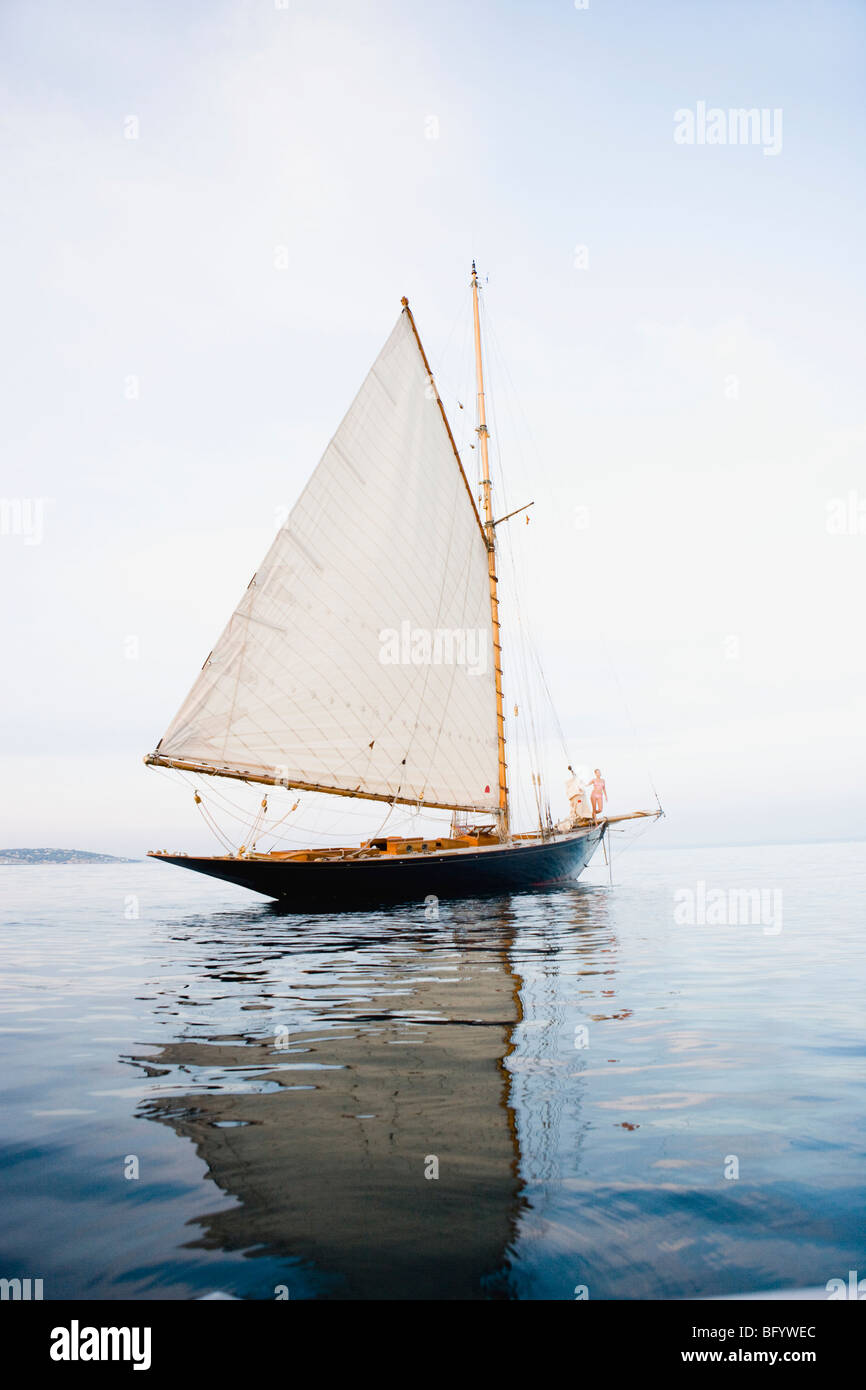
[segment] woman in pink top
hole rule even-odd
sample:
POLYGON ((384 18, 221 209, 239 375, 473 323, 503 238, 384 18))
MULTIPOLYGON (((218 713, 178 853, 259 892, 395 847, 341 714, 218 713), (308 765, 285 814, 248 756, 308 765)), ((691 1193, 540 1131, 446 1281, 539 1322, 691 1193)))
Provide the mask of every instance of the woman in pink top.
POLYGON ((593 820, 597 821, 599 815, 602 811, 603 803, 607 798, 606 786, 598 767, 594 771, 594 778, 591 784, 591 800, 593 815, 593 820))

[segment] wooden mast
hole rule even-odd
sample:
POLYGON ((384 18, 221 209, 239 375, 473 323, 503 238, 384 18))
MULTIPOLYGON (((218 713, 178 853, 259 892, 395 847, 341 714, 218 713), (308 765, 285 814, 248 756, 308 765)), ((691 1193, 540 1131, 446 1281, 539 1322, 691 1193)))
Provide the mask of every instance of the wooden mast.
POLYGON ((509 835, 509 819, 501 654, 499 609, 495 552, 495 527, 492 507, 483 375, 477 270, 473 259, 471 280, 472 288, 474 323, 478 416, 477 432, 479 436, 481 453, 484 523, 487 547, 495 678, 499 784, 499 813, 502 838, 507 839, 509 835))

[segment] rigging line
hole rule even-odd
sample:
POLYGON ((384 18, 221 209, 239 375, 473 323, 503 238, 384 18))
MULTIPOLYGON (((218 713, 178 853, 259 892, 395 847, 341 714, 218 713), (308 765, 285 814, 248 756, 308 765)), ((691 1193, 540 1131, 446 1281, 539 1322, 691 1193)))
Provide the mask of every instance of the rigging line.
POLYGON ((235 852, 234 846, 230 840, 222 832, 220 828, 211 815, 207 812, 202 803, 198 802, 198 807, 205 824, 211 833, 220 843, 226 852, 233 857, 235 852))
MULTIPOLYGON (((474 328, 472 323, 471 302, 471 288, 467 285, 466 296, 467 310, 464 325, 464 335, 461 349, 459 385, 463 388, 462 393, 465 400, 473 400, 472 379, 474 375, 474 345, 471 340, 470 333, 474 336, 474 328)), ((462 430, 462 443, 461 456, 468 459, 468 447, 473 433, 472 424, 473 416, 464 406, 460 413, 460 423, 462 430)), ((462 403, 458 399, 458 405, 462 403)))
MULTIPOLYGON (((553 733, 558 740, 567 764, 570 760, 567 741, 549 685, 537 645, 530 632, 525 632, 526 648, 535 668, 542 698, 542 704, 552 717, 553 733)), ((502 377, 513 385, 510 369, 501 347, 499 337, 487 312, 485 320, 489 338, 498 367, 501 367, 502 377)), ((513 393, 527 429, 534 452, 540 462, 540 455, 530 430, 520 401, 515 390, 513 393)), ((509 557, 516 571, 518 564, 515 546, 509 548, 509 557)), ((506 391, 506 405, 515 425, 511 399, 506 391)), ((519 432, 515 429, 518 439, 518 451, 522 457, 523 451, 520 445, 519 432)), ((504 469, 500 464, 500 472, 504 475, 504 469)))
POLYGON ((263 833, 263 824, 267 809, 267 795, 262 800, 262 801, 247 835, 246 840, 249 851, 253 852, 256 847, 258 836, 263 833))
POLYGON ((537 650, 533 642, 532 652, 536 662, 539 678, 542 683, 555 722, 557 735, 560 741, 561 748, 567 759, 568 756, 568 746, 563 727, 559 718, 558 711, 548 684, 546 675, 537 650))
MULTIPOLYGON (((248 846, 254 850, 256 837, 260 831, 261 825, 267 806, 267 795, 265 795, 257 809, 248 813, 243 823, 245 827, 244 842, 238 851, 238 856, 242 855, 248 846)), ((197 790, 195 794, 196 803, 204 810, 204 801, 197 790)), ((244 780, 244 785, 250 788, 250 783, 244 780)))
MULTIPOLYGON (((217 806, 218 813, 236 823, 247 833, 255 814, 252 808, 244 808, 227 796, 211 782, 199 775, 198 778, 179 769, 167 770, 157 765, 154 770, 176 787, 178 777, 193 795, 201 795, 200 810, 210 818, 208 825, 212 832, 230 852, 234 853, 234 844, 228 838, 208 805, 208 800, 225 803, 217 806)), ((274 837, 274 843, 292 840, 302 845, 308 837, 323 841, 332 841, 338 833, 338 826, 324 827, 304 821, 297 821, 290 828, 291 834, 277 834, 277 829, 292 813, 292 808, 271 824, 266 824, 257 833, 259 838, 274 837)), ((313 812, 319 810, 324 816, 336 821, 345 816, 369 819, 370 808, 354 810, 344 806, 332 807, 327 804, 327 797, 323 794, 318 803, 306 803, 307 809, 313 812)), ((398 823, 408 820, 408 813, 404 813, 398 823)), ((244 782, 250 791, 254 790, 251 784, 244 782)))
MULTIPOLYGON (((315 835, 321 838, 337 833, 338 825, 323 829, 318 828, 318 823, 314 824, 307 821, 302 822, 298 821, 292 828, 307 834, 315 835)), ((342 813, 339 807, 320 807, 326 821, 339 822, 342 818, 342 813)), ((368 821, 377 803, 371 801, 363 811, 345 812, 346 816, 350 814, 368 821)), ((408 821, 412 813, 401 811, 398 807, 397 812, 399 821, 408 821)), ((313 812, 318 809, 308 802, 305 809, 309 812, 313 812)), ((435 817, 435 811, 427 810, 427 819, 435 817)), ((357 833, 356 826, 351 833, 357 833)))
MULTIPOLYGON (((514 650, 522 693, 525 699, 525 711, 531 764, 536 770, 532 783, 535 802, 540 817, 544 799, 543 786, 547 779, 542 756, 542 731, 538 722, 541 707, 535 697, 529 655, 540 665, 539 659, 527 631, 523 604, 520 596, 523 586, 518 577, 519 568, 516 542, 507 534, 502 537, 505 543, 503 548, 507 572, 511 579, 513 615, 516 619, 514 650), (536 782, 535 777, 539 777, 541 782, 536 782)), ((499 478, 505 479, 505 469, 498 437, 498 395, 491 390, 490 396, 491 420, 494 426, 499 478)), ((489 324, 489 312, 484 321, 489 324)))
POLYGON ((386 814, 379 827, 373 834, 368 837, 369 841, 380 837, 394 809, 395 803, 391 803, 388 808, 386 814))
MULTIPOLYGON (((502 612, 503 630, 508 640, 508 697, 522 712, 522 717, 506 712, 508 735, 511 748, 510 761, 514 771, 510 781, 517 798, 520 817, 527 811, 525 789, 525 773, 538 766, 537 750, 536 703, 527 674, 524 623, 519 581, 516 576, 510 539, 503 536, 505 543, 501 551, 503 562, 503 587, 502 612), (525 768, 528 754, 529 769, 525 768)), ((535 783, 531 797, 536 800, 535 783)))
POLYGON ((234 854, 234 847, 215 820, 198 793, 194 793, 195 802, 205 823, 229 854, 234 854))
POLYGON ((644 825, 627 827, 623 826, 614 827, 613 832, 625 838, 621 850, 621 854, 626 854, 655 826, 655 818, 649 818, 644 825))
MULTIPOLYGON (((297 840, 302 836, 306 838, 314 838, 318 840, 332 840, 340 831, 339 826, 333 825, 329 828, 320 828, 307 822, 294 822, 287 833, 276 835, 277 827, 285 821, 291 811, 270 826, 261 831, 263 835, 275 835, 278 840, 282 841, 291 838, 297 840)), ((339 811, 335 810, 332 814, 335 818, 339 818, 339 811)))
MULTIPOLYGON (((333 843, 335 839, 345 838, 340 827, 335 826, 328 830, 320 830, 299 822, 293 824, 288 831, 281 834, 276 833, 277 826, 282 822, 278 822, 273 826, 260 832, 262 837, 274 835, 273 843, 290 843, 305 845, 312 839, 333 843)), ((381 835, 389 819, 390 811, 381 823, 378 829, 371 832, 365 827, 364 838, 376 838, 381 835)), ((400 828, 407 824, 408 817, 402 816, 396 822, 392 833, 399 833, 400 828)))
MULTIPOLYGON (((177 770, 194 792, 215 801, 224 800, 227 805, 217 807, 221 814, 245 827, 249 826, 256 813, 252 808, 245 808, 231 801, 211 785, 200 780, 198 784, 188 780, 188 775, 181 770, 177 770)), ((252 790, 250 783, 244 781, 243 785, 252 790)))
POLYGON ((453 434, 458 443, 458 452, 465 463, 469 461, 469 445, 472 433, 470 412, 466 410, 463 401, 473 400, 473 388, 469 388, 471 348, 470 337, 472 327, 471 288, 468 283, 464 289, 459 313, 463 323, 463 331, 459 354, 456 358, 456 380, 452 374, 451 383, 451 392, 459 408, 457 415, 449 418, 453 434))
MULTIPOLYGON (((255 817, 250 824, 254 814, 251 810, 238 815, 222 806, 218 808, 220 814, 238 823, 247 833, 247 839, 251 838, 252 830, 255 826, 255 817)), ((184 773, 180 773, 192 791, 201 798, 198 803, 203 812, 206 805, 206 798, 210 797, 216 799, 214 795, 214 789, 200 781, 198 785, 188 780, 184 773)), ((257 835, 267 836, 273 833, 278 825, 282 823, 292 811, 288 811, 273 826, 269 827, 265 824, 257 831, 257 835)), ((222 839, 224 834, 213 813, 208 806, 207 812, 213 822, 214 832, 222 839)), ((310 831, 311 835, 319 832, 310 831)), ((251 785, 246 783, 244 785, 251 785)))
MULTIPOLYGON (((253 811, 232 800, 227 794, 218 787, 215 779, 204 779, 204 774, 197 774, 200 779, 198 789, 207 794, 211 799, 223 803, 222 813, 231 816, 244 824, 248 823, 253 811)), ((324 804, 328 797, 328 793, 317 793, 322 799, 318 805, 324 813, 330 809, 332 814, 344 816, 360 816, 369 815, 368 810, 357 810, 348 807, 336 806, 329 808, 324 804)), ((280 783, 274 783, 269 796, 277 792, 292 792, 297 795, 295 789, 283 787, 280 783)), ((176 775, 186 778, 188 774, 179 769, 173 769, 176 775)), ((252 791, 256 790, 250 782, 243 781, 242 785, 252 791)), ((311 802, 310 809, 314 809, 311 802)))
POLYGON ((554 732, 559 741, 560 748, 565 758, 567 765, 570 760, 567 741, 548 682, 537 644, 530 633, 528 637, 528 644, 529 654, 534 663, 537 677, 542 689, 554 726, 554 732))
MULTIPOLYGON (((539 680, 541 680, 546 698, 546 702, 555 722, 557 736, 562 746, 566 762, 570 763, 569 749, 564 732, 549 686, 537 647, 534 642, 530 642, 530 647, 537 663, 539 680)), ((500 349, 499 337, 491 323, 489 329, 488 335, 497 358, 502 364, 503 377, 509 381, 513 381, 507 362, 500 349)), ((520 399, 517 398, 517 403, 525 424, 532 448, 532 452, 537 458, 537 462, 547 474, 546 464, 542 463, 542 457, 527 420, 520 399)), ((648 768, 649 779, 653 792, 656 797, 656 803, 660 806, 659 797, 648 768)), ((630 710, 626 711, 631 720, 630 710)), ((510 405, 510 400, 506 400, 506 403, 510 405)), ((634 729, 634 721, 631 722, 634 729)))
MULTIPOLYGON (((531 626, 526 623, 522 604, 519 604, 524 641, 524 652, 527 668, 526 677, 530 686, 537 682, 541 697, 541 706, 548 710, 553 726, 552 732, 558 739, 563 752, 568 755, 567 742, 546 675, 538 644, 534 636, 531 626)), ((521 555, 519 562, 516 543, 509 543, 507 553, 509 562, 516 574, 519 563, 525 567, 525 556, 521 555)), ((515 579, 515 587, 519 587, 515 579)))
MULTIPOLYGON (((459 399, 455 394, 454 388, 455 384, 453 377, 447 375, 446 359, 456 329, 459 323, 463 323, 463 343, 460 354, 456 359, 459 373, 469 329, 470 315, 466 313, 467 300, 471 301, 471 290, 464 288, 461 293, 460 301, 450 329, 437 359, 438 364, 437 377, 440 382, 450 381, 449 395, 455 395, 455 399, 459 399)), ((459 374, 456 382, 458 388, 462 378, 459 374)))
MULTIPOLYGON (((233 846, 226 835, 218 825, 209 809, 205 807, 204 798, 199 796, 195 783, 190 781, 187 775, 179 770, 174 770, 175 774, 179 776, 196 798, 196 803, 208 827, 217 838, 229 852, 233 852, 233 846)), ((155 769, 159 774, 166 777, 173 786, 177 785, 175 778, 169 770, 161 768, 157 765, 155 769)), ((247 825, 249 817, 245 816, 241 823, 247 825)), ((239 816, 234 818, 240 820, 239 816)))
POLYGON ((301 798, 299 797, 288 811, 277 821, 267 828, 262 830, 261 835, 268 837, 273 837, 273 844, 277 843, 279 839, 284 838, 276 835, 276 831, 301 804, 301 798))
MULTIPOLYGON (((513 401, 522 418, 528 443, 533 456, 532 473, 541 472, 544 476, 544 480, 548 493, 552 493, 551 476, 546 460, 546 456, 539 448, 515 384, 495 326, 491 323, 489 329, 491 345, 501 364, 504 381, 512 394, 506 398, 509 405, 513 401)), ((518 434, 518 446, 522 458, 524 453, 518 434)), ((517 423, 513 417, 513 424, 517 423)))

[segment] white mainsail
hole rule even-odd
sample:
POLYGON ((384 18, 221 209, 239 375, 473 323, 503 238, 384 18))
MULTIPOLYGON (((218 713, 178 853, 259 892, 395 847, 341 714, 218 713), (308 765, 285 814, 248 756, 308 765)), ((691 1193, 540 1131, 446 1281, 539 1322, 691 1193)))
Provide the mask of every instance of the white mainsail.
POLYGON ((275 540, 150 762, 384 800, 495 812, 498 806, 498 758, 491 609, 486 540, 407 307, 303 492, 275 540))

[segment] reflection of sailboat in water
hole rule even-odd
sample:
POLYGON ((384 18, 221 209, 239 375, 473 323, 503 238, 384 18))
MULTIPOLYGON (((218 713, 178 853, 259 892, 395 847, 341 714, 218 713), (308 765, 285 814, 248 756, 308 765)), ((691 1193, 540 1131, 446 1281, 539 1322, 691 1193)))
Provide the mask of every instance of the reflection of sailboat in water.
MULTIPOLYGON (((405 913, 313 931, 266 911, 238 935, 234 914, 224 940, 216 942, 210 929, 186 996, 171 1000, 172 1009, 207 999, 231 995, 232 1017, 261 1021, 263 1012, 234 1014, 239 978, 245 981, 247 1008, 269 1011, 268 1029, 245 1035, 220 1035, 209 1020, 194 1038, 176 1040, 142 1063, 172 1093, 146 1101, 143 1112, 192 1140, 213 1181, 240 1204, 198 1219, 203 1231, 195 1246, 226 1251, 251 1251, 285 1260, 289 1296, 299 1261, 340 1298, 476 1298, 509 1296, 509 1256, 522 1203, 517 1129, 509 1095, 508 1061, 521 1015, 520 982, 509 961, 514 917, 505 901, 491 901, 429 924, 405 913)), ((253 1296, 274 1297, 273 1288, 261 1285, 253 1296)))
MULTIPOLYGON (((532 828, 515 831, 510 803, 496 530, 527 506, 495 516, 489 460, 477 273, 473 262, 472 285, 476 367, 478 498, 464 468, 408 302, 342 423, 195 680, 188 697, 146 763, 211 778, 290 788, 308 793, 451 813, 452 821, 425 835, 376 833, 355 847, 257 851, 256 844, 267 832, 260 812, 238 851, 214 856, 163 855, 168 861, 282 900, 293 910, 349 910, 381 903, 495 894, 570 880, 586 866, 611 821, 655 814, 641 811, 596 822, 583 805, 554 825, 538 764, 532 772, 538 818, 532 828)), ((538 715, 526 712, 531 730, 538 715)))

